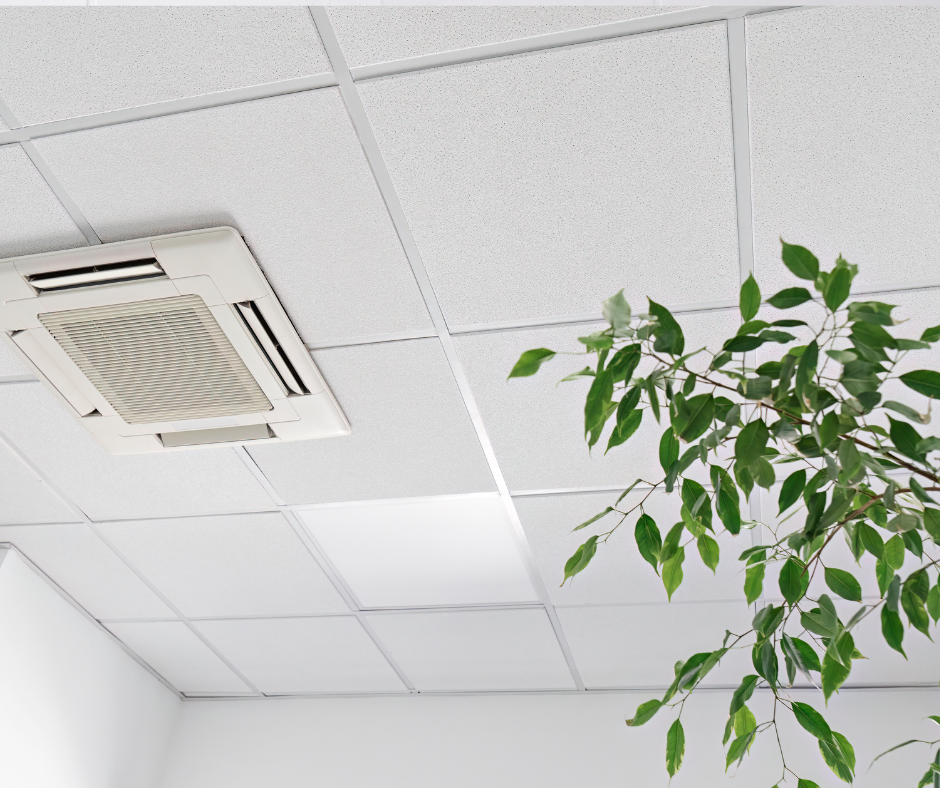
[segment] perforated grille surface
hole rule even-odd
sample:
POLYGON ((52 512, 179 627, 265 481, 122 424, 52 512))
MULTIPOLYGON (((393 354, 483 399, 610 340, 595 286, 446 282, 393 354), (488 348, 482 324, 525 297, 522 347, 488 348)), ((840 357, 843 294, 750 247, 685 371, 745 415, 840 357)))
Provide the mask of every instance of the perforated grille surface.
POLYGON ((65 351, 126 422, 134 424, 241 414, 271 410, 270 403, 201 298, 195 294, 162 299, 41 314, 39 318, 65 351))

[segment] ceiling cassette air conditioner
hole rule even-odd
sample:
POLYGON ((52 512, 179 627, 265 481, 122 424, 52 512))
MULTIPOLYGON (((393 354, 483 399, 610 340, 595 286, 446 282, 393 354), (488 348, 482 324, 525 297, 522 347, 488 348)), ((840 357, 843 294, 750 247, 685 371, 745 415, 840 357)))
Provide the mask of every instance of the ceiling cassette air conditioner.
POLYGON ((0 261, 0 330, 21 358, 111 454, 127 454, 166 451, 209 445, 288 441, 347 435, 351 428, 241 236, 233 228, 221 227, 0 261))

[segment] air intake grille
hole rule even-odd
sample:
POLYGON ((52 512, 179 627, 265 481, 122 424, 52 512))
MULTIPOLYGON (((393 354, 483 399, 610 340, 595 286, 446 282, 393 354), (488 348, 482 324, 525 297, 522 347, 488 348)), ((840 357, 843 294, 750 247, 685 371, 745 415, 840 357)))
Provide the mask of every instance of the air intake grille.
POLYGON ((40 314, 39 318, 65 351, 125 421, 130 424, 173 421, 269 411, 272 406, 199 296, 187 295, 155 300, 40 314))

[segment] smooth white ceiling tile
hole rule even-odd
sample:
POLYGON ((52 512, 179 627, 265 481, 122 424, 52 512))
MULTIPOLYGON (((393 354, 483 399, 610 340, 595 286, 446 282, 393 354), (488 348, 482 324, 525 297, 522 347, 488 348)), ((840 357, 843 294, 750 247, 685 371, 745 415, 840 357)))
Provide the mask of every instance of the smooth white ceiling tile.
POLYGON ((546 613, 540 609, 370 615, 369 622, 405 674, 419 690, 465 690, 574 688, 571 676, 546 613))
POLYGON ((0 526, 0 541, 8 541, 12 543, 88 612, 98 619, 119 618, 173 618, 174 614, 127 565, 123 562, 84 524, 65 525, 0 526))
POLYGON ((749 17, 747 43, 756 267, 768 293, 793 281, 780 260, 779 236, 812 249, 828 269, 839 253, 860 267, 859 283, 872 284, 937 277, 935 250, 940 242, 940 194, 935 186, 940 175, 940 122, 935 103, 936 65, 940 56, 940 9, 907 8, 827 8, 749 17))
POLYGON ((178 621, 159 622, 110 623, 107 627, 133 651, 178 690, 183 693, 198 694, 222 693, 229 694, 251 694, 250 690, 209 647, 183 623, 178 621))
POLYGON ((63 9, 7 8, 0 10, 0 91, 18 120, 25 125, 119 109, 330 71, 330 66, 307 9, 286 7, 218 8, 63 9))
POLYGON ((352 425, 352 434, 345 437, 253 447, 250 452, 280 494, 290 503, 310 503, 428 496, 491 491, 495 486, 438 340, 429 339, 330 349, 313 354, 316 362, 352 425))
POLYGON ((603 299, 623 287, 632 300, 648 295, 663 303, 688 303, 737 297, 739 280, 726 35, 724 25, 701 26, 409 74, 361 83, 359 88, 449 325, 595 312, 603 299))
POLYGON ((349 609, 282 514, 269 514, 113 523, 99 525, 107 538, 188 617, 275 615, 297 615, 330 612, 345 612, 349 609))
POLYGON ((535 602, 539 601, 512 533, 504 507, 497 494, 417 501, 321 508, 299 512, 307 527, 359 601, 364 607, 414 607, 448 605, 535 602))
POLYGON ((270 509, 273 505, 269 497, 231 449, 215 448, 167 453, 114 456, 107 453, 39 382, 0 385, 0 429, 44 474, 93 519, 118 519, 126 517, 168 517, 189 514, 205 514, 229 511, 254 511, 270 509))
MULTIPOLYGON (((58 498, 15 456, 4 446, 0 446, 0 517, 0 523, 54 523, 73 522, 77 519, 75 513, 58 498)), ((28 384, 5 384, 9 386, 28 384)))
MULTIPOLYGON (((558 384, 561 378, 584 367, 589 358, 560 356, 544 365, 534 377, 506 379, 511 369, 523 351, 544 346, 557 351, 580 352, 585 348, 576 340, 601 326, 580 324, 542 329, 456 336, 454 340, 500 465, 511 490, 561 489, 631 484, 639 476, 653 483, 663 477, 658 460, 658 443, 662 431, 648 414, 635 436, 626 445, 614 449, 605 457, 603 453, 609 435, 606 431, 590 455, 584 438, 583 409, 588 387, 582 380, 558 384)), ((740 322, 736 310, 676 316, 686 335, 686 349, 697 349, 734 335, 740 322)), ((695 358, 688 363, 696 369, 695 358)))
POLYGON ((43 139, 36 143, 76 203, 105 242, 225 224, 239 229, 306 342, 429 328, 431 322, 337 89, 324 89, 43 139))
MULTIPOLYGON (((620 494, 611 492, 584 494, 543 496, 516 498, 515 502, 526 536, 552 600, 556 605, 667 602, 667 595, 660 578, 638 552, 634 536, 639 510, 630 515, 605 543, 598 546, 597 553, 587 568, 561 586, 566 562, 590 535, 606 532, 618 523, 620 516, 614 513, 573 534, 572 529, 615 503, 620 494)), ((739 573, 738 555, 752 544, 750 530, 735 538, 727 534, 717 536, 720 550, 720 561, 715 574, 703 564, 694 544, 686 547, 682 583, 673 595, 673 602, 739 599, 743 593, 743 574, 739 573)), ((679 518, 679 496, 655 493, 646 500, 644 511, 655 520, 663 538, 679 518)), ((634 492, 627 496, 618 507, 624 511, 638 504, 647 493, 634 492)), ((714 516, 715 531, 723 531, 718 517, 714 516)))
POLYGON ((627 19, 659 14, 680 9, 638 5, 632 6, 536 7, 405 6, 387 7, 361 6, 330 6, 329 15, 350 66, 382 62, 591 26, 627 19))
POLYGON ((88 243, 18 143, 0 146, 0 253, 0 258, 84 246, 88 243))
MULTIPOLYGON (((720 649, 726 629, 739 633, 749 630, 753 615, 742 598, 739 602, 714 602, 569 608, 557 608, 563 630, 585 685, 589 688, 614 687, 666 687, 674 678, 673 664, 679 660, 686 660, 695 653, 720 649)), ((741 675, 751 672, 749 651, 731 651, 704 681, 703 685, 737 685, 741 675)))
POLYGON ((195 624, 239 671, 262 692, 269 694, 337 692, 403 692, 407 689, 358 621, 351 617, 340 617, 234 620, 200 621, 195 624))

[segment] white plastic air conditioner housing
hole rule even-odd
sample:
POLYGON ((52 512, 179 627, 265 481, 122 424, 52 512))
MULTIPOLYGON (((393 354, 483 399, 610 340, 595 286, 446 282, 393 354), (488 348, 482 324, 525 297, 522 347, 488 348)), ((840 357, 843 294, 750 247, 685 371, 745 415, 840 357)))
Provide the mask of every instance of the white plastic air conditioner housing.
POLYGON ((27 366, 44 382, 108 452, 115 454, 159 452, 210 445, 289 441, 347 435, 351 428, 241 236, 231 227, 221 227, 0 260, 0 332, 27 366))

